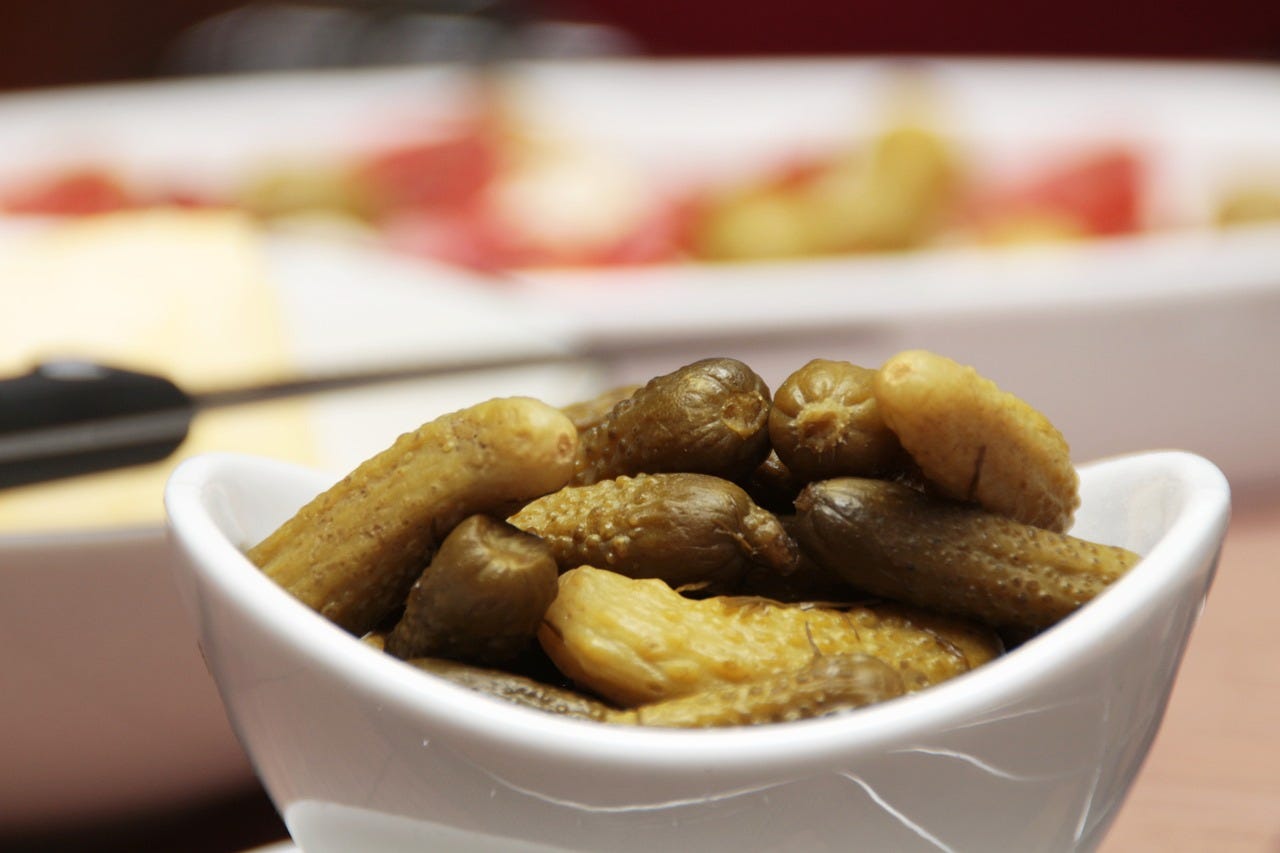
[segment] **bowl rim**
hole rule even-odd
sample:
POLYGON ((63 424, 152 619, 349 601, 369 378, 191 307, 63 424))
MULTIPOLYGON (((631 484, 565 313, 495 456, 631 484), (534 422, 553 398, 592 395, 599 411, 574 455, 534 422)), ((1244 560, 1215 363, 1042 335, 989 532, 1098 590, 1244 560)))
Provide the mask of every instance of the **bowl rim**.
POLYGON ((620 765, 649 770, 704 769, 710 763, 723 770, 823 765, 838 756, 919 739, 922 735, 968 724, 1015 702, 1030 686, 1095 654, 1168 583, 1212 571, 1230 515, 1230 491, 1224 474, 1207 459, 1185 451, 1169 450, 1118 455, 1079 466, 1083 480, 1112 476, 1139 479, 1160 475, 1181 485, 1181 506, 1142 561, 1104 594, 1054 627, 1054 634, 1037 637, 979 669, 925 690, 846 714, 774 725, 691 730, 627 727, 559 717, 509 703, 422 673, 360 641, 291 597, 253 566, 208 511, 207 500, 227 500, 226 483, 263 476, 317 492, 332 483, 321 474, 289 463, 238 454, 213 453, 190 458, 179 465, 167 484, 165 498, 170 534, 184 554, 187 569, 218 590, 271 637, 379 703, 421 720, 426 730, 487 743, 529 758, 575 764, 620 765))

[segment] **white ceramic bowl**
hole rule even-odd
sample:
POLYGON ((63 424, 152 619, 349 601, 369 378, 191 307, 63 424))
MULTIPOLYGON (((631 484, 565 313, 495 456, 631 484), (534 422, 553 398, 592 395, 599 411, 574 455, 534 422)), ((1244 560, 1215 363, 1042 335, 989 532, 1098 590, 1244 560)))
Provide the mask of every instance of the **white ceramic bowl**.
POLYGON ((1158 452, 1112 459, 1081 468, 1083 501, 1075 533, 1139 550, 1144 560, 1103 595, 1044 635, 972 673, 919 693, 842 716, 766 727, 697 732, 645 730, 573 721, 506 704, 428 676, 362 644, 290 597, 256 570, 240 550, 263 537, 326 484, 326 478, 285 464, 241 456, 211 455, 185 462, 173 475, 166 494, 180 589, 197 623, 202 648, 241 739, 300 848, 308 851, 453 849, 457 850, 1069 850, 1095 847, 1114 817, 1158 729, 1185 645, 1209 587, 1229 515, 1229 490, 1221 471, 1201 457, 1181 452, 1158 452))

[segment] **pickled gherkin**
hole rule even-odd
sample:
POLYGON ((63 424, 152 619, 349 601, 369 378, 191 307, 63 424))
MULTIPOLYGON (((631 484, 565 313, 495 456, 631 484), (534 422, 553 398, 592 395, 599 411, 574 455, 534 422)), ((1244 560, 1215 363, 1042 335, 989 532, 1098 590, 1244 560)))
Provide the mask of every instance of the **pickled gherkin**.
POLYGON ((408 593, 404 614, 386 639, 386 651, 400 658, 439 656, 475 663, 496 664, 513 659, 531 643, 544 612, 556 594, 558 569, 550 548, 540 539, 487 516, 475 514, 462 522, 446 537, 430 563, 408 593))
POLYGON ((931 486, 946 497, 972 502, 1017 521, 1060 532, 1069 529, 1078 502, 1078 479, 1065 438, 1042 413, 969 367, 925 350, 909 350, 893 356, 880 367, 874 378, 874 392, 881 414, 931 486))
POLYGON ((391 447, 361 464, 349 475, 304 506, 299 512, 247 553, 251 561, 298 599, 358 637, 376 628, 401 605, 424 564, 444 536, 466 516, 506 508, 512 501, 527 501, 562 487, 572 475, 578 432, 560 411, 536 399, 518 397, 492 400, 438 418, 398 438, 391 447))
POLYGON ((1051 626, 1096 596, 1140 559, 1135 553, 1025 524, 971 506, 932 497, 902 485, 870 479, 844 478, 809 484, 797 500, 797 516, 790 529, 805 555, 868 593, 978 621, 1015 632, 1036 632, 1051 626))
POLYGON ((824 607, 784 604, 761 598, 723 596, 700 600, 683 597, 658 579, 633 580, 606 570, 583 566, 561 575, 559 593, 548 610, 538 636, 541 645, 560 670, 576 684, 624 707, 683 696, 716 687, 738 685, 774 674, 800 671, 815 655, 868 654, 887 663, 901 674, 910 691, 957 676, 997 656, 1003 648, 993 631, 963 622, 889 604, 824 607))
POLYGON ((769 454, 768 420, 772 399, 765 382, 746 365, 734 359, 720 358, 699 361, 653 380, 613 407, 602 420, 581 433, 573 484, 582 485, 626 475, 668 472, 707 473, 741 483, 769 454))
POLYGON ((847 362, 814 359, 790 375, 777 389, 770 418, 770 436, 774 450, 791 475, 803 482, 840 476, 870 476, 893 475, 905 465, 906 456, 896 436, 885 423, 873 392, 873 381, 877 371, 847 362))
MULTIPOLYGON (((907 350, 872 370, 844 361, 813 359, 789 375, 774 395, 750 367, 732 358, 704 359, 637 386, 622 386, 560 409, 527 397, 492 400, 426 423, 365 462, 247 552, 250 560, 289 594, 376 649, 452 683, 529 708, 590 723, 683 728, 768 724, 835 714, 917 691, 969 672, 1072 614, 1138 563, 1137 553, 1067 535, 1079 501, 1077 476, 1065 439, 1041 413, 969 368, 926 350, 907 350)), ((882 149, 881 167, 911 171, 929 154, 928 139, 904 134, 882 149)))
POLYGON ((797 549, 777 517, 755 505, 744 490, 732 483, 710 475, 681 473, 622 477, 585 486, 567 487, 530 503, 509 519, 516 527, 537 535, 549 545, 562 570, 588 564, 633 577, 659 577, 674 586, 698 585, 707 593, 733 590, 747 570, 753 568, 771 575, 788 575, 797 565, 797 549))
POLYGON ((700 692, 639 706, 634 709, 610 712, 605 719, 611 722, 657 727, 701 728, 717 726, 752 725, 791 721, 829 715, 892 699, 905 693, 904 681, 900 673, 879 659, 863 654, 817 655, 800 670, 767 675, 743 684, 714 687, 700 692))

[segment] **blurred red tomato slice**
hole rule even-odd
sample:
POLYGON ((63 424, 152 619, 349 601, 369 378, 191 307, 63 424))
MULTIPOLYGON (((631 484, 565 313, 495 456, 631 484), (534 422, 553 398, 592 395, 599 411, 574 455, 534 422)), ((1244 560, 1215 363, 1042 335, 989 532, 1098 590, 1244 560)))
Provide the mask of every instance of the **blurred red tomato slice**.
POLYGON ((98 169, 82 169, 58 174, 12 190, 0 202, 5 211, 18 214, 50 216, 81 216, 112 212, 137 206, 137 200, 131 197, 121 181, 109 172, 98 169))
POLYGON ((1140 230, 1144 185, 1143 164, 1135 153, 1127 149, 1116 148, 1096 152, 1054 167, 1018 186, 980 195, 971 208, 973 219, 982 227, 1024 218, 1051 217, 1070 220, 1086 235, 1100 236, 1130 233, 1140 230))
POLYGON ((477 270, 499 270, 506 265, 509 252, 500 234, 495 233, 483 213, 474 205, 465 205, 456 210, 439 212, 407 210, 391 214, 383 224, 382 233, 388 245, 397 251, 477 270))
POLYGON ((473 201, 491 181, 499 167, 498 145, 482 132, 468 132, 457 136, 396 147, 374 156, 357 168, 356 180, 368 197, 376 215, 381 216, 407 211, 439 211, 464 207, 473 201))
POLYGON ((414 255, 478 270, 498 271, 510 269, 549 267, 611 267, 659 263, 674 260, 680 256, 678 208, 661 208, 640 219, 618 239, 602 243, 552 244, 542 243, 500 218, 481 200, 446 211, 405 211, 389 216, 381 230, 390 247, 414 255))

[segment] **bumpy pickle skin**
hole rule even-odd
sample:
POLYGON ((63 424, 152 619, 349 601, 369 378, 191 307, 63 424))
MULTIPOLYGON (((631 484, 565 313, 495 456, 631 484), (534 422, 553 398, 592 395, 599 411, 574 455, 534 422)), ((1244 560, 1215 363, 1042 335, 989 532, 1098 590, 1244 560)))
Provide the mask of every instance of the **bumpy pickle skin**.
POLYGON ((770 675, 746 684, 720 686, 704 691, 607 714, 605 721, 655 727, 700 728, 778 723, 825 716, 862 707, 895 698, 906 692, 902 676, 886 663, 868 655, 849 654, 816 657, 799 671, 770 675))
POLYGON ((701 360, 650 381, 628 398, 616 404, 602 421, 581 433, 574 483, 580 486, 621 476, 643 473, 686 472, 710 474, 738 482, 744 481, 769 453, 768 420, 772 397, 764 381, 742 362, 727 358, 701 360))
POLYGON ((386 640, 386 651, 399 658, 437 656, 478 664, 501 664, 515 659, 533 640, 544 613, 557 591, 558 567, 550 548, 541 540, 489 516, 475 515, 463 520, 444 539, 434 557, 409 592, 403 615, 386 640))
POLYGON ((991 511, 1030 525, 1058 532, 1068 531, 1079 503, 1078 478, 1066 440, 1044 415, 969 367, 925 350, 908 350, 893 356, 881 366, 874 377, 874 392, 883 419, 919 467, 929 484, 948 498, 974 502, 991 511))
POLYGON ((583 400, 564 406, 561 410, 573 423, 580 433, 601 423, 618 403, 629 398, 643 386, 636 384, 629 384, 608 389, 588 400, 583 400))
POLYGON ((442 537, 461 520, 474 514, 508 510, 510 502, 530 500, 562 487, 572 477, 578 432, 559 410, 535 399, 518 397, 493 400, 444 416, 400 437, 390 448, 358 466, 351 474, 307 504, 292 518, 247 553, 251 561, 295 597, 356 636, 368 633, 399 606, 442 537))
POLYGON ((814 359, 787 377, 775 392, 769 425, 772 447, 793 477, 805 482, 839 476, 882 476, 894 473, 903 467, 905 454, 896 436, 883 421, 873 390, 874 370, 845 361, 814 359))
POLYGON ((563 571, 588 564, 633 577, 657 577, 674 586, 699 585, 705 593, 733 590, 749 568, 772 575, 786 575, 795 569, 799 552, 777 517, 755 505, 743 489, 728 481, 705 474, 671 473, 616 478, 585 486, 567 487, 531 502, 510 518, 512 524, 546 541, 563 571))
POLYGON ((842 608, 787 605, 760 598, 719 597, 697 600, 682 597, 659 579, 634 580, 603 569, 582 566, 561 575, 559 593, 546 614, 537 638, 550 658, 576 685, 620 706, 629 707, 675 698, 719 687, 739 685, 782 673, 796 673, 810 663, 814 655, 867 654, 884 661, 902 675, 909 691, 952 678, 994 658, 1003 650, 994 632, 955 620, 898 607, 850 605, 842 608))
POLYGON ((1122 548, 1092 542, 1018 522, 978 508, 930 496, 898 484, 869 479, 844 478, 810 484, 797 500, 797 515, 790 529, 805 556, 872 594, 973 620, 1014 633, 1034 633, 1047 629, 1096 596, 1141 559, 1137 554, 1122 548))

